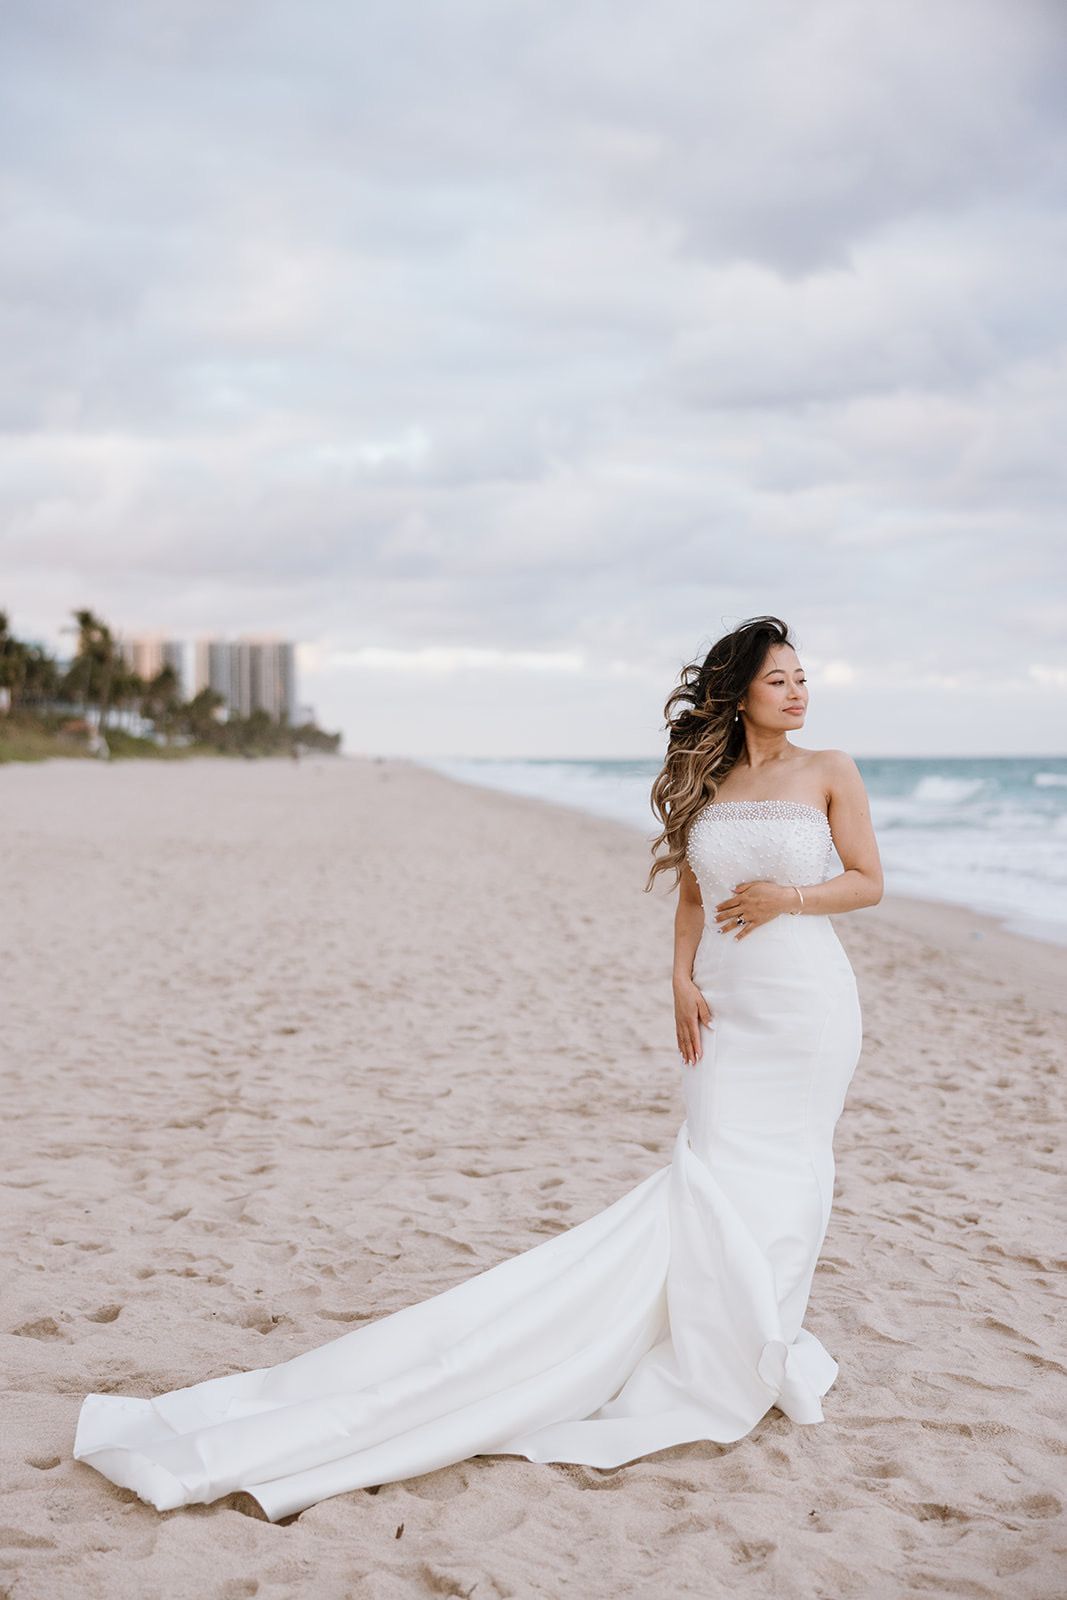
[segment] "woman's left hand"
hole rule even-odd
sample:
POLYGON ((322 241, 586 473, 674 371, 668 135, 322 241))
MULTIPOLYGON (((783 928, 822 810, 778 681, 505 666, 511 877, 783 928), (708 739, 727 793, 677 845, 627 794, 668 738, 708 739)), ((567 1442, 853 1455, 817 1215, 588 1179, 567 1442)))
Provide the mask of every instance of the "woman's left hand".
POLYGON ((792 889, 769 880, 748 880, 735 885, 734 894, 716 905, 715 918, 720 934, 735 932, 736 939, 742 939, 757 927, 772 920, 785 911, 795 895, 792 889))

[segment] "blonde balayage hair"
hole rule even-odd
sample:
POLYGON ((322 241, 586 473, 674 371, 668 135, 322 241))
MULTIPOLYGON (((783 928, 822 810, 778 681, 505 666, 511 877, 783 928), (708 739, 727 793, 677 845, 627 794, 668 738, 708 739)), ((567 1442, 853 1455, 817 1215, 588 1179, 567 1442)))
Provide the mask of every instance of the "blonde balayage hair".
POLYGON ((674 869, 676 889, 681 880, 690 826, 698 813, 715 799, 719 785, 744 750, 745 736, 737 708, 774 645, 793 645, 786 623, 771 615, 748 619, 714 643, 703 660, 683 666, 680 682, 668 697, 663 710, 669 735, 666 759, 651 788, 651 807, 664 826, 650 846, 654 858, 645 887, 650 890, 659 871, 674 869), (656 855, 662 844, 667 846, 665 855, 656 855))

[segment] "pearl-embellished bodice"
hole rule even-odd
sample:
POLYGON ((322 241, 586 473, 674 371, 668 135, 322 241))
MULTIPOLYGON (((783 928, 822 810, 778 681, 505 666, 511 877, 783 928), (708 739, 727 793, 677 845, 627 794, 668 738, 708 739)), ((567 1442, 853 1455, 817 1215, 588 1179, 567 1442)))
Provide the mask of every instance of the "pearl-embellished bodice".
POLYGON ((818 807, 808 803, 784 799, 713 801, 691 823, 686 854, 700 886, 706 907, 722 899, 740 881, 760 878, 782 883, 821 883, 829 876, 833 854, 833 841, 827 815, 818 807))
POLYGON ((732 897, 737 883, 759 879, 800 886, 822 883, 833 874, 834 845, 828 817, 818 806, 790 799, 714 801, 700 812, 691 824, 686 855, 698 882, 704 906, 705 924, 694 962, 694 977, 710 991, 739 963, 748 973, 794 970, 799 960, 815 984, 856 981, 828 914, 813 912, 809 906, 795 915, 783 912, 738 941, 734 925, 717 923, 717 906, 732 897))

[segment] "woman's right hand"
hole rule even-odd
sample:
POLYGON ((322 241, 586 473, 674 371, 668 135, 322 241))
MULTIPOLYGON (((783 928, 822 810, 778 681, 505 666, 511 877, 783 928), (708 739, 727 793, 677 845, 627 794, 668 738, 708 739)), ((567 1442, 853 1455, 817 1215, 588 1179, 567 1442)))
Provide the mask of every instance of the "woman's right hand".
POLYGON ((679 978, 674 980, 674 990, 676 1033, 679 1051, 685 1064, 694 1067, 702 1054, 699 1025, 702 1020, 707 1026, 712 1026, 710 1008, 702 992, 691 978, 679 978))

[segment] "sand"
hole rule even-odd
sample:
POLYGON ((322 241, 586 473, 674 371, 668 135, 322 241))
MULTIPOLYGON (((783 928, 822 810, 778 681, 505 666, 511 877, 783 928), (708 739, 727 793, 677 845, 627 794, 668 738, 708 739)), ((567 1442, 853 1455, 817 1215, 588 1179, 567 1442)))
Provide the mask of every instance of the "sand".
POLYGON ((647 847, 637 831, 541 802, 477 789, 406 762, 320 758, 304 762, 62 763, 0 769, 4 859, 3 1389, 0 1591, 11 1600, 274 1596, 660 1597, 1061 1596, 1066 1592, 1063 1193, 1062 950, 1009 934, 970 912, 898 899, 833 919, 859 976, 866 1042, 838 1132, 835 1207, 806 1322, 841 1363, 821 1427, 799 1428, 774 1409, 738 1444, 682 1446, 611 1471, 488 1457, 319 1503, 288 1524, 267 1524, 242 1495, 161 1515, 70 1456, 79 1401, 90 1389, 144 1395, 285 1358, 439 1290, 594 1213, 666 1161, 683 1114, 670 991, 672 902, 663 879, 646 895, 647 847))

